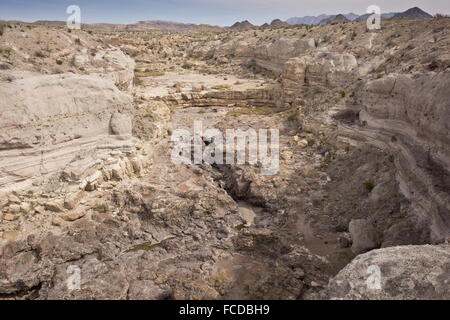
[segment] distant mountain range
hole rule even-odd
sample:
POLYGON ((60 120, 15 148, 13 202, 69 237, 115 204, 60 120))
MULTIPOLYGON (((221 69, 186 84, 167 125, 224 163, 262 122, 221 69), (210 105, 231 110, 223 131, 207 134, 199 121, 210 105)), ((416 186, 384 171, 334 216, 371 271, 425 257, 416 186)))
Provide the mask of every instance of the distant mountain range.
POLYGON ((323 20, 319 23, 320 25, 338 23, 343 23, 351 21, 353 21, 345 16, 346 15, 339 14, 335 16, 330 16, 330 17, 323 20))
MULTIPOLYGON (((349 14, 335 15, 328 15, 324 14, 317 16, 293 17, 285 21, 291 25, 301 24, 310 25, 316 25, 329 23, 337 18, 341 22, 343 21, 342 16, 351 21, 362 21, 367 19, 371 14, 358 15, 354 13, 347 13, 349 14)), ((381 19, 386 19, 395 17, 414 18, 431 18, 432 16, 418 7, 414 7, 403 12, 396 13, 398 12, 385 13, 381 15, 381 19)))
POLYGON ((230 28, 230 29, 243 30, 250 29, 254 27, 255 26, 248 21, 249 20, 244 20, 246 21, 238 22, 234 23, 230 28))
POLYGON ((185 23, 169 21, 155 20, 147 20, 143 21, 138 21, 137 25, 138 24, 140 24, 149 26, 153 27, 157 29, 174 29, 172 30, 181 29, 190 29, 196 27, 197 25, 189 23, 185 23))
MULTIPOLYGON (((196 24, 177 22, 170 21, 152 20, 147 20, 145 21, 140 21, 136 23, 132 24, 122 24, 102 23, 82 24, 82 28, 90 30, 107 31, 136 31, 159 30, 184 30, 188 29, 205 30, 218 30, 222 29, 221 27, 203 24, 196 24)), ((49 26, 56 27, 66 27, 66 21, 57 21, 39 20, 32 23, 27 23, 23 22, 21 23, 29 24, 49 26)))
MULTIPOLYGON (((131 24, 117 24, 103 23, 83 24, 83 28, 95 30, 112 31, 135 31, 158 30, 183 30, 187 29, 208 30, 221 30, 222 27, 203 24, 197 25, 197 24, 157 20, 146 20, 131 24)), ((365 21, 371 14, 360 15, 353 13, 344 14, 328 15, 324 14, 316 16, 293 17, 284 21, 277 19, 273 20, 270 24, 266 23, 260 27, 267 28, 276 28, 299 24, 308 25, 317 25, 333 23, 344 23, 350 21, 365 21)), ((414 7, 403 12, 398 12, 384 13, 381 15, 382 19, 401 17, 406 18, 432 18, 432 16, 418 7, 414 7)), ((254 25, 247 20, 234 23, 229 29, 246 30, 259 27, 254 25)), ((65 27, 66 22, 62 21, 51 21, 41 20, 30 24, 60 27, 65 27)))

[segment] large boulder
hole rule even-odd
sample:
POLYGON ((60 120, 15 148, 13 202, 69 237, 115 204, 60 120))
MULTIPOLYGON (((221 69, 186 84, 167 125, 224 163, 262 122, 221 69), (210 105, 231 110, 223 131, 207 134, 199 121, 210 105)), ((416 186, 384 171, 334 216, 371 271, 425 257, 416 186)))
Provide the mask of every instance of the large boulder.
POLYGON ((360 254, 379 247, 379 241, 377 233, 373 225, 365 219, 355 219, 350 222, 349 227, 349 231, 351 235, 352 241, 352 251, 356 254, 360 254))
POLYGON ((422 299, 450 299, 450 245, 443 245, 437 246, 426 245, 422 246, 414 246, 394 247, 375 250, 357 257, 334 277, 324 291, 322 298, 333 299, 403 299, 413 300, 422 299))
POLYGON ((307 55, 290 59, 285 65, 282 76, 284 80, 295 82, 297 85, 320 86, 342 86, 343 84, 352 80, 351 76, 357 74, 358 66, 357 59, 351 54, 331 52, 324 52, 320 51, 311 55, 307 55))
POLYGON ((131 136, 133 127, 132 122, 132 118, 130 114, 122 114, 124 113, 115 112, 112 116, 110 122, 110 127, 113 134, 116 135, 127 137, 131 136))

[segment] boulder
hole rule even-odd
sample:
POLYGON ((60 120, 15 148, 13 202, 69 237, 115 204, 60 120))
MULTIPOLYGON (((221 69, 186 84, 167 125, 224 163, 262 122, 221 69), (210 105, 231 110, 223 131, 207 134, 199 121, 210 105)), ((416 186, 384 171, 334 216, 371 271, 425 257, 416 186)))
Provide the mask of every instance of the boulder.
POLYGON ((356 91, 355 100, 360 109, 359 116, 359 122, 366 124, 357 131, 360 137, 366 137, 379 148, 385 149, 392 154, 399 160, 395 162, 398 170, 397 178, 402 193, 412 204, 414 214, 423 222, 430 226, 432 240, 437 242, 441 241, 450 234, 450 194, 448 186, 450 182, 450 114, 450 106, 448 102, 450 98, 450 70, 438 73, 433 72, 409 74, 390 74, 379 79, 367 81, 356 91))
POLYGON ((357 257, 331 280, 328 286, 322 293, 324 299, 349 299, 353 300, 366 299, 406 300, 450 299, 450 245, 444 245, 436 246, 428 245, 422 246, 406 246, 386 248, 372 251, 357 257))
POLYGON ((363 253, 376 248, 379 247, 379 242, 377 233, 375 229, 371 223, 364 219, 355 219, 350 222, 349 226, 349 230, 353 243, 351 248, 354 253, 357 254, 363 253))
POLYGON ((130 115, 116 112, 111 116, 110 124, 111 132, 115 135, 126 136, 131 136, 133 127, 132 123, 132 119, 130 115))

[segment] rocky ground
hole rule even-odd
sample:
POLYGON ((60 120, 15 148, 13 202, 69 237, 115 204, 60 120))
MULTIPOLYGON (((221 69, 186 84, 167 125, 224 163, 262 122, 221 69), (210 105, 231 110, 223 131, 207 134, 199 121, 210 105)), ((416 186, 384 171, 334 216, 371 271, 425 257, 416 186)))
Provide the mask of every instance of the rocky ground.
POLYGON ((446 242, 450 234, 449 68, 450 20, 437 18, 428 20, 388 19, 380 32, 366 32, 364 23, 251 30, 104 32, 67 31, 63 28, 15 24, 4 26, 0 42, 0 124, 0 209, 0 299, 403 299, 450 298, 450 248, 446 242), (261 176, 261 165, 173 164, 171 134, 180 127, 191 131, 196 120, 216 129, 280 129, 280 163, 277 175, 261 176), (376 265, 381 273, 381 290, 367 287, 368 269, 376 265), (68 285, 75 267, 81 271, 81 285, 74 289, 68 285))

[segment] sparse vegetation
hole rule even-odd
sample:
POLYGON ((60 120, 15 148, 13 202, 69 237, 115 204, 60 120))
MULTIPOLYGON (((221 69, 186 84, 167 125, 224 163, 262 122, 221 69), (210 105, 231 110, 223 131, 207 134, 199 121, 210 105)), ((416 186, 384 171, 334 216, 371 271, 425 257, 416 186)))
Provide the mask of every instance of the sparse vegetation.
POLYGON ((10 48, 2 48, 1 50, 0 48, 0 53, 5 57, 9 57, 11 54, 13 50, 10 48))
POLYGON ((374 189, 375 185, 375 184, 372 180, 368 180, 363 183, 363 184, 365 188, 368 192, 370 192, 374 189))
POLYGON ((97 212, 105 213, 108 212, 109 208, 107 204, 101 203, 103 204, 98 204, 91 208, 93 210, 97 212))
POLYGON ((154 77, 161 76, 165 75, 165 72, 156 70, 147 70, 143 72, 135 72, 135 76, 138 77, 154 77))
POLYGON ((219 90, 226 90, 230 89, 230 85, 226 84, 215 84, 217 85, 213 85, 212 88, 212 89, 219 90))
POLYGON ((36 56, 34 57, 40 58, 44 58, 47 56, 41 51, 36 51, 34 55, 36 56))

